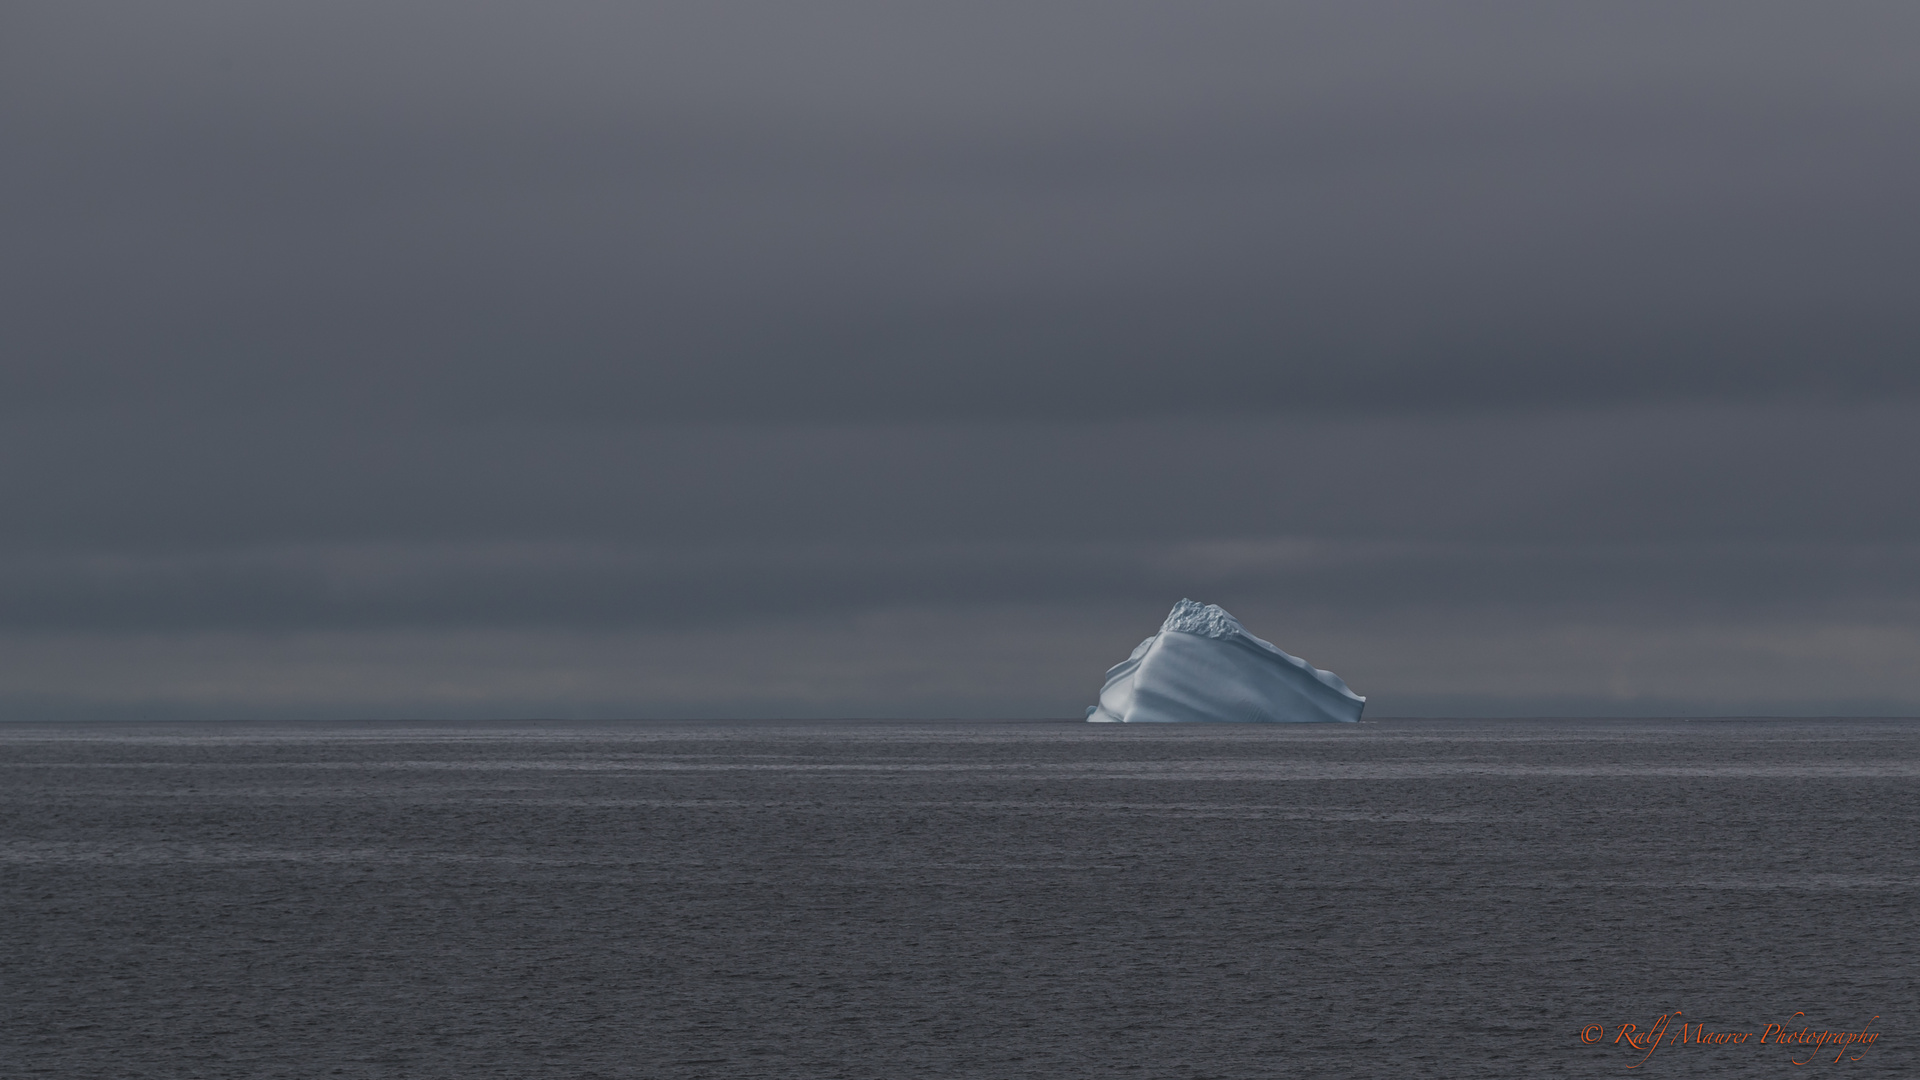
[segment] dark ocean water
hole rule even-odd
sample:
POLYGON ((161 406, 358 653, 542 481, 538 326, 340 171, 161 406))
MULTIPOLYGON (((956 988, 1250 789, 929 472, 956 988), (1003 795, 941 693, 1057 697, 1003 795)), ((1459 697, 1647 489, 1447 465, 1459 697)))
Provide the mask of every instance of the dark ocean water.
POLYGON ((800 723, 0 727, 0 1076, 10 1077, 1614 1077, 1920 1076, 1920 723, 1897 721, 1389 721, 1351 726, 1146 728, 1057 723, 800 723), (1646 1028, 1674 1009, 1715 1033, 1753 1032, 1746 1043, 1666 1045, 1646 1055, 1612 1043, 1620 1023, 1646 1028), (1768 1023, 1858 1030, 1874 1016, 1880 1041, 1844 1056, 1758 1042, 1768 1023))

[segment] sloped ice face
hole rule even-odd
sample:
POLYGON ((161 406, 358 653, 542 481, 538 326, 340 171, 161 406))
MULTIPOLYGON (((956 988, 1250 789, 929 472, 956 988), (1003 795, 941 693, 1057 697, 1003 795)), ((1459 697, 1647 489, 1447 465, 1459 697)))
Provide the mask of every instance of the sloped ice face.
POLYGON ((1142 642, 1125 661, 1110 670, 1098 704, 1087 711, 1089 722, 1353 722, 1359 719, 1366 699, 1353 693, 1337 675, 1318 668, 1249 633, 1233 616, 1217 606, 1184 599, 1174 607, 1158 633, 1142 642))

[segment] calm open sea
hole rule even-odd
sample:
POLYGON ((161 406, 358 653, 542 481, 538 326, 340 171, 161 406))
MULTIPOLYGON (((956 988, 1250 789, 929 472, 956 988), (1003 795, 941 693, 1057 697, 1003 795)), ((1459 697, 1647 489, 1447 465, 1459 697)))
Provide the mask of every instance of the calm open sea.
POLYGON ((1920 721, 1396 721, 1312 727, 1129 727, 1058 723, 725 723, 0 726, 0 1077, 141 1077, 982 1077, 1920 1077, 1920 721), (1768 1027, 1883 1033, 1847 1047, 1761 1044, 1768 1027), (1623 1023, 1645 1032, 1674 1010, 1652 1055, 1616 1041, 1623 1023))

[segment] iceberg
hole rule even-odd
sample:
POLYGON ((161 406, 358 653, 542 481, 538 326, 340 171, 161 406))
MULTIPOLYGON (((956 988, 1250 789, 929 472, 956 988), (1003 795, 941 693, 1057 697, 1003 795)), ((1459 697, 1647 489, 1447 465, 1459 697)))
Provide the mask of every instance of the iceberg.
POLYGON ((1251 633, 1220 606, 1182 599, 1173 609, 1158 632, 1141 643, 1125 661, 1109 670, 1097 705, 1087 708, 1088 722, 1241 722, 1245 723, 1354 722, 1360 718, 1366 699, 1352 692, 1340 677, 1291 655, 1251 633))

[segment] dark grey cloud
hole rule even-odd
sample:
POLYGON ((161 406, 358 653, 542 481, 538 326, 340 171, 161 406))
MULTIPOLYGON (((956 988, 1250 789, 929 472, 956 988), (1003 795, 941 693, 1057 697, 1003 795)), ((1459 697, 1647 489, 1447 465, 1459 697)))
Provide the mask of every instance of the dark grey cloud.
MULTIPOLYGON (((1158 599, 1198 591, 1229 606, 1283 597, 1289 626, 1346 608, 1383 620, 1434 613, 1610 616, 1650 612, 1742 618, 1760 615, 1920 618, 1920 545, 1410 546, 1278 541, 1263 543, 989 545, 635 550, 524 546, 274 549, 164 556, 15 557, 0 586, 0 630, 19 632, 247 632, 494 629, 645 630, 722 625, 745 618, 839 615, 883 608, 1098 604, 1126 594, 1158 599)), ((1153 627, 1148 611, 1119 636, 1153 627)))
POLYGON ((259 548, 325 544, 569 543, 649 547, 779 544, 1117 542, 1303 537, 1356 541, 1558 544, 1920 542, 1920 505, 1914 497, 1915 406, 1892 403, 1479 412, 1464 415, 868 426, 477 426, 296 423, 271 415, 242 423, 184 412, 20 420, 0 428, 0 454, 20 466, 0 474, 0 499, 23 510, 8 521, 10 546, 61 550, 259 548))
POLYGON ((0 488, 9 505, 34 508, 11 527, 11 561, 0 575, 0 625, 54 629, 410 626, 643 625, 906 604, 1075 603, 1201 588, 1283 596, 1311 608, 1359 604, 1378 611, 1484 606, 1757 610, 1915 601, 1920 509, 1911 497, 1914 408, 1668 408, 1655 410, 1357 420, 1213 421, 806 428, 272 430, 125 424, 119 431, 14 425, 8 458, 42 463, 0 488))
POLYGON ((903 12, 863 6, 408 6, 256 10, 218 5, 29 14, 16 39, 4 125, 21 163, 9 182, 19 221, 6 314, 19 346, 7 397, 15 409, 117 394, 265 407, 613 422, 1107 416, 1339 408, 1360 410, 1813 394, 1842 398, 1914 392, 1916 225, 1904 199, 1920 179, 1911 14, 1896 7, 1820 11, 1742 5, 1536 13, 1509 6, 1249 6, 1176 13, 1160 6, 1052 5, 903 12))
POLYGON ((1914 430, 1920 430, 1920 220, 1908 205, 1920 182, 1920 17, 1909 5, 1091 4, 240 4, 17 4, 0 15, 0 193, 9 207, 0 266, 0 639, 0 710, 73 714, 154 707, 639 713, 1072 712, 1086 682, 1182 594, 1220 601, 1341 672, 1360 671, 1396 708, 1920 708, 1920 683, 1902 673, 1920 598, 1914 430), (1797 686, 1769 675, 1786 656, 1819 657, 1824 675, 1797 686))

